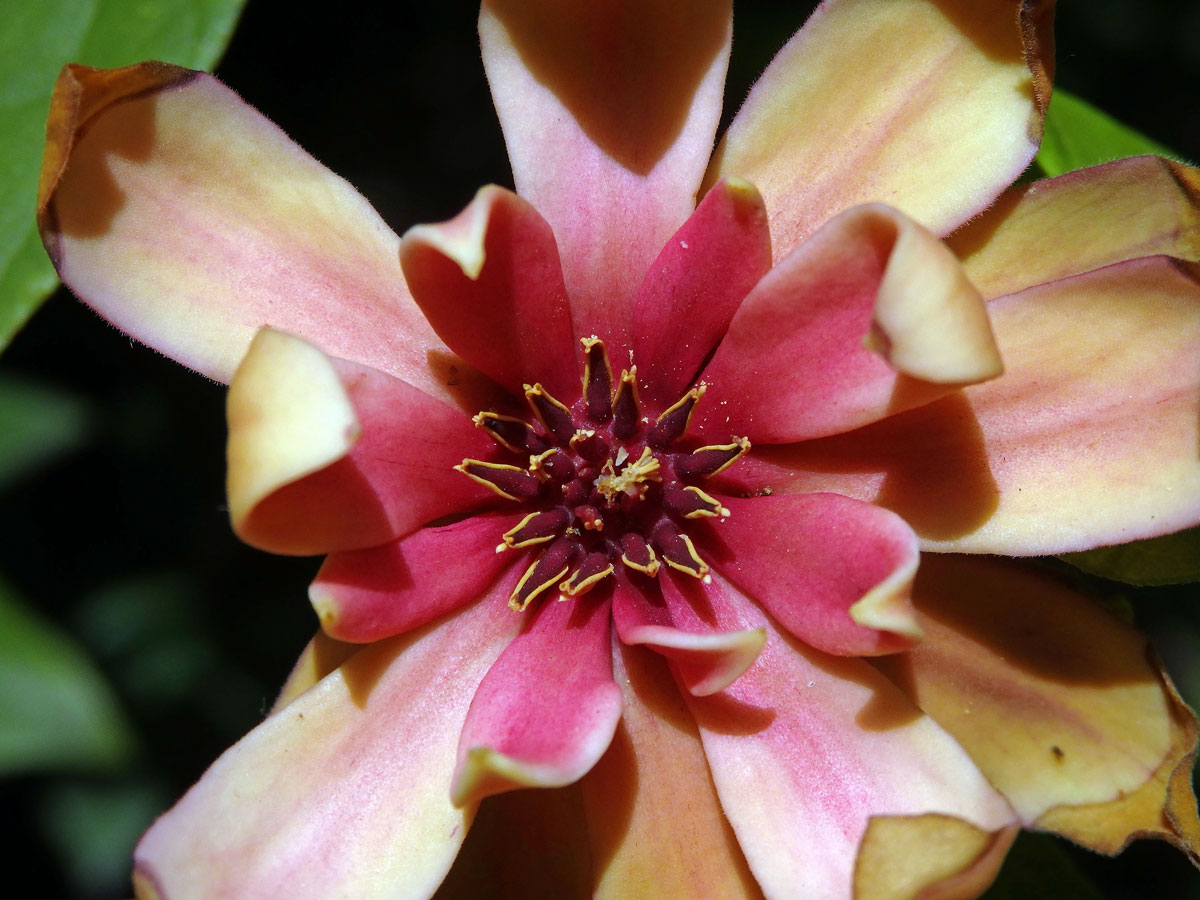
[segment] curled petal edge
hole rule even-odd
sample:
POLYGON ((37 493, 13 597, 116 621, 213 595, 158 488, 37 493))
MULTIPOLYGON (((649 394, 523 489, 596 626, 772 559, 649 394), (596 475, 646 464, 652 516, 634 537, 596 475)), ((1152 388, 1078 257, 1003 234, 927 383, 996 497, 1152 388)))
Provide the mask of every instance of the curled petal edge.
POLYGON ((227 492, 231 520, 236 534, 252 546, 261 542, 251 518, 256 506, 281 487, 320 470, 345 457, 363 431, 349 397, 332 365, 322 352, 305 341, 271 329, 262 329, 254 338, 231 383, 227 401, 229 427, 227 492))
POLYGON ((678 678, 691 694, 698 696, 709 696, 725 689, 754 664, 766 641, 766 633, 763 627, 721 633, 699 634, 660 625, 644 625, 620 632, 622 643, 644 645, 670 660, 678 678))
POLYGON ((892 242, 885 271, 878 288, 871 330, 864 341, 868 347, 883 356, 897 371, 929 383, 958 385, 975 384, 1001 375, 1003 366, 982 297, 969 281, 959 261, 943 242, 912 220, 887 205, 873 204, 860 208, 867 227, 882 230, 881 240, 892 242))

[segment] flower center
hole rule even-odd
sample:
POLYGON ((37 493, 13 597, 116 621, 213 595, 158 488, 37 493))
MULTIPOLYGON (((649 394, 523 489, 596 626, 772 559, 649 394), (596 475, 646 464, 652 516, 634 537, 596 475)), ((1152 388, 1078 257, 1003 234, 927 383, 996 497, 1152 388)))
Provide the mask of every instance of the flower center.
POLYGON ((585 356, 582 397, 570 409, 537 384, 524 386, 533 421, 486 411, 475 416, 473 421, 513 457, 512 463, 467 459, 454 468, 504 498, 530 509, 518 524, 503 534, 497 552, 539 547, 540 555, 530 564, 508 600, 511 608, 518 611, 555 586, 564 597, 581 595, 603 581, 621 564, 644 577, 655 577, 663 564, 699 579, 707 579, 709 567, 697 552, 686 530, 689 520, 729 516, 729 511, 696 484, 724 470, 751 447, 747 438, 734 438, 728 443, 687 449, 685 436, 695 407, 706 391, 701 381, 652 422, 643 416, 637 388, 636 367, 631 364, 615 383, 603 342, 595 336, 582 339, 585 356))

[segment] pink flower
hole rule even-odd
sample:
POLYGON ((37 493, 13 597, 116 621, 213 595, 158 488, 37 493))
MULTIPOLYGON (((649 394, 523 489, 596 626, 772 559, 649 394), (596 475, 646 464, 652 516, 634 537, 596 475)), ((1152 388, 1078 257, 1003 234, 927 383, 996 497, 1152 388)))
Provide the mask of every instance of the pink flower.
POLYGON ((486 3, 480 21, 484 57, 519 192, 485 187, 457 219, 394 236, 357 194, 211 77, 155 63, 106 72, 68 66, 55 93, 39 208, 43 237, 64 281, 103 315, 159 350, 229 386, 229 500, 235 530, 251 544, 280 553, 329 553, 310 594, 323 624, 270 715, 149 830, 136 853, 139 896, 429 897, 438 887, 476 897, 497 884, 514 895, 683 896, 976 896, 991 880, 1018 825, 1051 829, 1107 853, 1150 833, 1197 852, 1200 828, 1188 777, 1198 729, 1137 634, 1051 578, 1027 568, 961 553, 1037 556, 1162 534, 1200 522, 1197 172, 1159 159, 1131 160, 1006 192, 1034 154, 1047 95, 1048 7, 1026 3, 827 2, 784 49, 754 89, 710 162, 730 37, 728 4, 486 3))

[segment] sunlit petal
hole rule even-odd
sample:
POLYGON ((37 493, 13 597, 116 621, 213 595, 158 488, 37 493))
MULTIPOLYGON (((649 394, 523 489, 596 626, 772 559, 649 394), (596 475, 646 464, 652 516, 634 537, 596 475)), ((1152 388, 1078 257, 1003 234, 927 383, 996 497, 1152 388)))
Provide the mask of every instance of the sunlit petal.
POLYGON ((148 831, 136 850, 137 878, 152 886, 163 900, 190 898, 268 897, 321 900, 333 897, 427 897, 453 862, 474 810, 452 806, 447 790, 454 763, 454 750, 473 690, 519 626, 502 601, 491 599, 449 620, 410 635, 372 645, 273 715, 215 762, 198 784, 148 831))
POLYGON ((745 296, 771 267, 770 240, 762 199, 752 185, 739 179, 724 179, 712 187, 694 213, 664 247, 644 277, 634 309, 634 358, 642 363, 641 385, 648 395, 665 407, 675 402, 693 382, 701 366, 728 329, 729 323, 745 296))
POLYGON ((578 388, 578 362, 555 238, 545 220, 525 201, 500 187, 483 187, 463 213, 446 223, 416 226, 405 233, 400 250, 401 265, 415 299, 440 337, 458 354, 519 396, 524 383, 542 382, 554 396, 569 398, 578 388))
POLYGON ((1024 170, 1038 148, 1049 89, 1051 3, 1014 0, 893 0, 884 4, 867 0, 824 2, 770 65, 738 113, 714 159, 708 178, 734 174, 755 183, 766 200, 776 258, 781 258, 827 219, 854 204, 877 201, 897 207, 937 234, 944 234, 983 209, 1024 170))
MULTIPOLYGON (((283 132, 212 77, 156 62, 106 72, 73 65, 64 69, 55 92, 39 198, 39 224, 48 249, 64 281, 103 316, 160 351, 217 380, 228 382, 257 330, 265 325, 300 335, 335 356, 370 365, 401 378, 436 397, 452 398, 444 373, 454 360, 409 297, 398 262, 399 240, 360 195, 289 140, 283 132)), ((460 361, 460 383, 467 374, 460 361)))
POLYGON ((1189 782, 1170 783, 1181 764, 1189 771, 1197 725, 1147 658, 1146 638, 1103 609, 1048 576, 990 560, 930 554, 919 572, 914 594, 927 638, 909 653, 879 661, 878 665, 966 748, 985 775, 1008 798, 1025 823, 1051 827, 1057 819, 1077 839, 1090 832, 1097 848, 1113 853, 1151 824, 1175 841, 1194 840, 1199 827, 1189 782), (1174 831, 1166 817, 1182 813, 1188 820, 1174 831))
POLYGON ((610 603, 586 596, 577 600, 543 602, 530 623, 490 670, 473 699, 461 736, 451 792, 456 804, 469 805, 490 794, 522 787, 556 787, 575 781, 588 771, 608 746, 621 713, 621 691, 612 680, 610 603))
POLYGON ((496 514, 471 517, 449 525, 429 526, 399 540, 376 547, 329 554, 309 590, 310 599, 319 616, 324 633, 333 639, 363 643, 387 638, 426 623, 473 600, 483 593, 515 559, 495 551, 496 538, 518 522, 519 514, 496 514))

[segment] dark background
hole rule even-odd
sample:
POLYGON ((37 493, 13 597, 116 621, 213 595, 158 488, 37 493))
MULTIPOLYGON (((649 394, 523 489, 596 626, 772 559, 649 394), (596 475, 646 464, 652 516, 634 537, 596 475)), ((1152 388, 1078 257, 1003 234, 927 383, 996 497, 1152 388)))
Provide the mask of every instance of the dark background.
MULTIPOLYGON (((140 748, 131 764, 114 773, 40 776, 0 783, 7 868, 14 878, 32 875, 43 898, 127 896, 127 853, 150 816, 172 803, 218 754, 260 719, 316 622, 304 594, 318 561, 274 558, 243 547, 229 533, 223 498, 224 390, 125 338, 61 291, 37 314, 0 362, 0 369, 63 389, 81 400, 87 434, 78 448, 2 494, 0 570, 11 584, 88 648, 113 684, 134 723, 140 748)), ((458 213, 481 183, 512 183, 482 71, 474 31, 477 6, 467 2, 332 5, 321 18, 299 17, 294 3, 251 0, 217 74, 324 163, 357 186, 397 231, 458 213)), ((1060 5, 1057 31, 1059 83, 1192 160, 1200 160, 1200 4, 1193 0, 1068 0, 1060 5)), ((1200 897, 1200 877, 1166 845, 1145 843, 1114 861, 1072 851, 1108 897, 1200 897)), ((737 4, 733 61, 726 93, 728 119, 758 72, 804 19, 811 4, 761 2, 737 4)), ((1144 626, 1156 631, 1196 630, 1197 615, 1183 607, 1177 591, 1144 591, 1133 598, 1144 626)), ((1037 877, 1039 844, 1017 854, 1037 877)))

